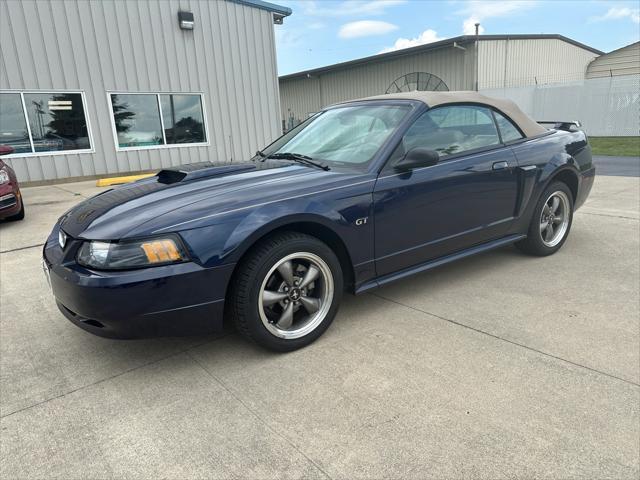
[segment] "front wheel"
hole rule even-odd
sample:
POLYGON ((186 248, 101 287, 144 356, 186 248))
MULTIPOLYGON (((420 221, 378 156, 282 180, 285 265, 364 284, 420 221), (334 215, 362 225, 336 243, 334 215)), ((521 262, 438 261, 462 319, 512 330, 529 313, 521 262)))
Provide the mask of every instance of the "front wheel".
POLYGON ((317 238, 294 232, 285 232, 268 238, 260 243, 241 263, 233 279, 228 299, 228 312, 240 333, 267 348, 278 351, 290 351, 309 345, 328 328, 337 312, 343 288, 343 277, 339 260, 331 249, 317 238))
POLYGON ((533 214, 526 239, 516 243, 517 247, 524 252, 538 256, 546 256, 554 253, 561 248, 568 236, 572 224, 573 212, 573 200, 572 193, 564 182, 554 182, 544 190, 533 214))

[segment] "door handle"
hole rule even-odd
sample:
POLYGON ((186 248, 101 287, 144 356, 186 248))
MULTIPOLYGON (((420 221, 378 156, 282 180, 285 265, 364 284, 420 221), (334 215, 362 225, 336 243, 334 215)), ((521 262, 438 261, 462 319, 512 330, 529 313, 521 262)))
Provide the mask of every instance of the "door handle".
POLYGON ((492 168, 494 170, 500 170, 508 168, 509 164, 505 161, 501 161, 493 163, 492 168))

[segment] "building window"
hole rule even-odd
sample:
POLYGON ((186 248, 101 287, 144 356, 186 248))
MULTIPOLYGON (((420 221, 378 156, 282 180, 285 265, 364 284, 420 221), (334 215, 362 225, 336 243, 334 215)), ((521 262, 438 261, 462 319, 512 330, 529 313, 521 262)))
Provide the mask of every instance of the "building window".
POLYGON ((156 148, 176 146, 202 145, 207 143, 207 136, 202 98, 202 94, 176 94, 170 93, 164 94, 110 93, 110 102, 113 118, 113 126, 117 149, 124 149, 156 148))
POLYGON ((0 144, 8 145, 14 148, 14 155, 48 155, 62 153, 85 152, 91 151, 92 146, 88 124, 86 117, 84 95, 79 92, 58 92, 27 91, 23 92, 0 92, 0 144))

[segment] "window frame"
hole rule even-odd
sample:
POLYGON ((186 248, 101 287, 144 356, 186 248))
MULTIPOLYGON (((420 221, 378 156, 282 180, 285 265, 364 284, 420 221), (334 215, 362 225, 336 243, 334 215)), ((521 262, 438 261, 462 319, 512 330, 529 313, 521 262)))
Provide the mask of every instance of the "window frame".
POLYGON ((203 92, 156 91, 133 92, 113 90, 106 91, 108 108, 110 116, 110 123, 116 152, 121 152, 162 149, 175 148, 198 147, 207 147, 211 145, 206 107, 203 92), (127 147, 120 147, 114 119, 113 105, 111 95, 154 95, 156 99, 164 144, 160 145, 135 146, 127 147), (204 129, 206 140, 205 142, 191 143, 181 143, 167 144, 164 121, 162 112, 160 95, 196 95, 200 97, 200 102, 202 110, 204 129))
POLYGON ((493 120, 499 135, 500 141, 503 145, 511 145, 522 141, 527 139, 526 135, 523 132, 519 126, 508 116, 501 111, 493 107, 489 107, 492 113, 493 120), (512 140, 505 142, 502 136, 502 130, 501 130, 496 117, 496 114, 498 114, 508 121, 516 130, 521 136, 520 138, 512 140))
POLYGON ((2 157, 5 158, 22 158, 50 156, 91 154, 96 153, 94 139, 87 107, 86 94, 84 90, 62 89, 0 89, 0 93, 19 94, 21 102, 32 152, 26 153, 13 153, 2 157), (83 108, 90 148, 88 149, 66 150, 62 150, 47 152, 35 152, 33 138, 31 128, 24 98, 24 94, 80 94, 83 108))
MULTIPOLYGON (((428 107, 418 115, 404 131, 400 137, 395 149, 403 139, 405 135, 417 120, 423 115, 432 110, 443 108, 460 106, 475 107, 480 107, 486 109, 491 113, 490 118, 498 136, 499 143, 493 145, 489 145, 452 154, 444 157, 440 156, 438 164, 459 158, 468 155, 472 155, 490 151, 507 146, 502 141, 501 134, 495 118, 493 114, 493 107, 485 104, 465 102, 461 102, 459 103, 448 103, 432 107, 428 107)), ((430 167, 421 167, 424 168, 432 168, 430 167)))

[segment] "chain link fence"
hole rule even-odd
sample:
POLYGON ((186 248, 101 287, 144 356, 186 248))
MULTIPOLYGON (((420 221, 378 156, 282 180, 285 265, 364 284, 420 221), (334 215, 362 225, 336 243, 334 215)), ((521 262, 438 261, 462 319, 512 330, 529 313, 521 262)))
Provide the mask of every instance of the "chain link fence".
POLYGON ((567 82, 515 87, 484 89, 480 92, 492 97, 507 98, 517 103, 522 110, 538 121, 580 121, 589 136, 640 136, 640 75, 624 75, 567 82))

